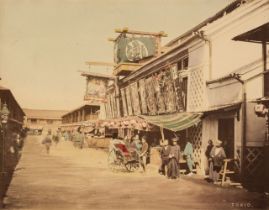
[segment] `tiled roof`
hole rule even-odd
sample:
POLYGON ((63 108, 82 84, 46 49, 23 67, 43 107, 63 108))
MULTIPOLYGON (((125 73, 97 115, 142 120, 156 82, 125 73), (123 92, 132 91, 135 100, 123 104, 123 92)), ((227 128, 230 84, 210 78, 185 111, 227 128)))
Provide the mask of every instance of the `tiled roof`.
POLYGON ((47 110, 31 109, 23 109, 28 119, 29 118, 46 119, 58 119, 60 120, 62 115, 66 114, 69 111, 61 110, 47 110))
POLYGON ((100 103, 91 103, 93 102, 89 103, 87 102, 74 109, 70 111, 66 112, 62 114, 62 117, 72 113, 80 109, 81 109, 86 106, 96 106, 100 107, 100 103))

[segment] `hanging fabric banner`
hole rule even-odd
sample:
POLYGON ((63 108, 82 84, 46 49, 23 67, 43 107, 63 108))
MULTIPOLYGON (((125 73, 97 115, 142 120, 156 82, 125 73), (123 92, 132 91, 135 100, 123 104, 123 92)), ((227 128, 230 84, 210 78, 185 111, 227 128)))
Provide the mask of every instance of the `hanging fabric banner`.
POLYGON ((115 92, 113 92, 112 97, 113 108, 114 118, 117 118, 118 116, 117 110, 117 106, 116 97, 114 96, 116 96, 115 92))
POLYGON ((131 90, 131 94, 133 107, 134 115, 140 115, 141 113, 141 111, 140 104, 138 91, 137 84, 136 82, 132 83, 130 86, 131 90))
POLYGON ((173 78, 173 84, 175 92, 176 100, 176 109, 179 111, 186 111, 185 108, 185 93, 183 89, 183 79, 179 74, 177 67, 177 65, 172 65, 170 69, 172 80, 173 78))
POLYGON ((166 112, 172 112, 176 111, 175 99, 175 95, 173 85, 171 76, 170 71, 166 71, 164 77, 164 99, 166 107, 166 112))
POLYGON ((141 110, 143 114, 147 114, 147 104, 146 99, 147 95, 146 97, 145 83, 145 79, 141 79, 140 81, 139 79, 139 90, 141 105, 141 110))
POLYGON ((123 112, 124 116, 128 116, 128 112, 127 108, 126 99, 125 89, 123 87, 121 90, 121 96, 123 107, 123 112))
POLYGON ((152 81, 152 77, 148 77, 150 78, 147 78, 145 83, 147 94, 147 104, 150 116, 151 115, 155 115, 157 112, 156 99, 155 101, 154 89, 152 81))
POLYGON ((161 113, 165 113, 165 106, 163 94, 162 81, 163 73, 161 72, 159 73, 154 75, 153 78, 153 83, 154 89, 156 96, 156 98, 158 110, 159 115, 161 113))
POLYGON ((106 119, 107 117, 109 120, 110 116, 108 103, 109 102, 105 103, 106 119))
POLYGON ((113 96, 111 93, 110 97, 110 101, 111 113, 111 117, 114 118, 115 116, 114 109, 113 96))
POLYGON ((131 99, 131 95, 130 86, 128 86, 124 89, 126 90, 126 94, 127 106, 129 116, 132 115, 133 115, 132 103, 131 99))
POLYGON ((111 95, 108 95, 107 98, 108 98, 108 102, 107 102, 109 117, 112 118, 113 118, 112 109, 111 99, 111 95))

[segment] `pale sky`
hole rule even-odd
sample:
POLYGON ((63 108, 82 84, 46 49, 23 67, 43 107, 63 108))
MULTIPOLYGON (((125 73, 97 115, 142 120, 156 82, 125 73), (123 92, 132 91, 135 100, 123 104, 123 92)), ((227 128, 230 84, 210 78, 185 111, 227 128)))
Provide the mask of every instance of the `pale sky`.
POLYGON ((81 77, 78 70, 89 70, 84 61, 100 61, 113 62, 113 44, 106 39, 110 37, 115 37, 114 29, 125 27, 135 30, 154 32, 164 31, 168 34, 168 38, 163 39, 163 44, 178 36, 217 12, 231 2, 231 0, 0 0, 0 75, 2 79, 0 85, 10 88, 22 108, 51 109, 61 109, 68 110, 76 108, 83 103, 83 97, 86 85, 85 78, 81 77))

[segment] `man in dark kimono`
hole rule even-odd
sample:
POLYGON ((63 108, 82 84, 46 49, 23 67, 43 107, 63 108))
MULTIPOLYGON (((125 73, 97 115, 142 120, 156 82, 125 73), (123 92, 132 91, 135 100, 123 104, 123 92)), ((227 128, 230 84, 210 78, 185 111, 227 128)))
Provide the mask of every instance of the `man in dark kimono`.
POLYGON ((206 159, 207 157, 208 168, 206 172, 206 174, 208 174, 212 172, 213 170, 213 165, 212 163, 211 165, 212 161, 210 154, 212 149, 214 145, 213 146, 213 141, 211 139, 208 141, 208 145, 205 152, 206 159))
POLYGON ((172 138, 173 146, 171 146, 170 154, 169 155, 169 159, 167 175, 168 178, 174 179, 178 178, 180 174, 179 172, 179 168, 180 152, 180 147, 177 142, 179 140, 176 138, 172 138))
POLYGON ((171 148, 169 144, 168 146, 168 140, 164 140, 164 142, 162 148, 160 152, 161 160, 162 161, 161 164, 159 171, 160 174, 165 175, 166 175, 166 168, 169 162, 169 156, 171 148))

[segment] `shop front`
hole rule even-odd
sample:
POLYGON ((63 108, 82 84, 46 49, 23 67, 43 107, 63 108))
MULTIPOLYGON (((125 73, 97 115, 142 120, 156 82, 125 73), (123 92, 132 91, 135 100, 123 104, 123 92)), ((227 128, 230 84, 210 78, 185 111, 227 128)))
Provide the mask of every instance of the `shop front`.
POLYGON ((268 113, 269 105, 269 73, 267 65, 268 65, 268 55, 267 46, 269 42, 269 22, 264 24, 245 32, 240 34, 233 38, 233 40, 261 44, 261 48, 263 64, 263 71, 257 76, 261 76, 263 81, 258 87, 262 86, 263 97, 255 100, 256 104, 257 105, 253 105, 252 115, 254 114, 254 110, 257 117, 264 118, 266 121, 266 126, 263 122, 263 129, 260 127, 258 131, 260 135, 263 135, 263 140, 259 141, 259 145, 254 145, 256 146, 248 150, 247 156, 247 160, 250 166, 249 168, 250 174, 250 180, 255 181, 254 186, 257 182, 265 192, 269 192, 269 168, 268 164, 269 158, 269 111, 268 113), (258 177, 257 175, 257 171, 260 172, 258 177))

